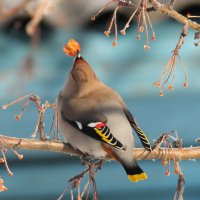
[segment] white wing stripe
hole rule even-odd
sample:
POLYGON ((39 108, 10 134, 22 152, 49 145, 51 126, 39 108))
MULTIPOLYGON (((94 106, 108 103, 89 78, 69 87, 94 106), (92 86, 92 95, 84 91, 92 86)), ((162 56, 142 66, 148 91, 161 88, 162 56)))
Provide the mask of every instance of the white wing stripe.
POLYGON ((80 122, 76 121, 75 121, 79 129, 82 130, 82 124, 80 122))

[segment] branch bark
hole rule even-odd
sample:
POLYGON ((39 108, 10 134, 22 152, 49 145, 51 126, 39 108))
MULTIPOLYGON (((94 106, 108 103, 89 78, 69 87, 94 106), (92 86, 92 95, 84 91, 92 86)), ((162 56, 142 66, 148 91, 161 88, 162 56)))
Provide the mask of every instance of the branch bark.
MULTIPOLYGON (((25 150, 33 150, 48 151, 62 153, 68 154, 76 156, 80 156, 83 154, 79 151, 74 149, 71 145, 67 144, 62 143, 64 142, 54 141, 45 141, 29 139, 19 138, 6 136, 4 135, 0 135, 0 140, 2 140, 11 148, 25 150)), ((199 159, 200 157, 200 147, 191 147, 187 148, 177 148, 164 150, 155 150, 151 153, 150 153, 146 151, 142 148, 133 148, 133 156, 135 159, 142 160, 150 160, 155 159, 157 160, 165 158, 169 156, 170 156, 170 159, 186 160, 195 159, 199 159)), ((107 159, 112 159, 108 157, 107 159)))
POLYGON ((148 0, 149 4, 150 4, 154 7, 156 11, 158 11, 163 14, 165 14, 169 16, 174 19, 180 23, 184 24, 188 24, 189 27, 200 32, 200 24, 197 23, 180 14, 173 9, 169 7, 171 6, 165 5, 164 5, 160 3, 156 0, 148 0))

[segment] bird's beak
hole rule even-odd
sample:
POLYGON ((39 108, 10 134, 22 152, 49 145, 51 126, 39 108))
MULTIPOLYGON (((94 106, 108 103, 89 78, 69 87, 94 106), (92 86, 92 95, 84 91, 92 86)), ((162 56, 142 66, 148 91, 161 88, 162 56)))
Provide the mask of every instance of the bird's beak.
POLYGON ((92 68, 90 66, 80 54, 78 54, 74 61, 73 68, 88 68, 86 67, 92 68))

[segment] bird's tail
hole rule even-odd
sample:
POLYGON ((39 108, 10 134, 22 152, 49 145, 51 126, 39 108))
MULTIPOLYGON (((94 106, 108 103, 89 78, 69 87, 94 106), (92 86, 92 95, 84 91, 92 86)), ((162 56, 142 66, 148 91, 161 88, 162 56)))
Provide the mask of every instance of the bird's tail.
POLYGON ((141 180, 144 180, 148 178, 147 174, 144 172, 136 162, 135 162, 131 165, 133 166, 129 166, 125 164, 123 164, 123 166, 124 168, 130 181, 135 182, 137 182, 141 180))

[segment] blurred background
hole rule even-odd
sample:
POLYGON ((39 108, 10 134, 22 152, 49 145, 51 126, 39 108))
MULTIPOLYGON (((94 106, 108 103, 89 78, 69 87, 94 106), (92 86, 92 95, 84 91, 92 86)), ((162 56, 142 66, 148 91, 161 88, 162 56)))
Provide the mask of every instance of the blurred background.
MULTIPOLYGON (((153 82, 158 80, 164 68, 171 56, 171 52, 174 48, 179 38, 182 26, 175 21, 165 17, 158 13, 150 13, 157 40, 150 42, 151 51, 144 51, 145 38, 143 33, 140 41, 136 41, 136 20, 133 21, 125 36, 119 35, 117 47, 112 47, 113 37, 113 30, 111 37, 106 38, 103 32, 107 29, 115 6, 108 7, 93 23, 90 19, 107 1, 87 0, 82 1, 74 0, 38 0, 34 1, 22 0, 0 0, 0 106, 24 95, 32 93, 40 96, 43 101, 47 100, 54 103, 59 92, 62 88, 73 62, 73 58, 65 56, 62 50, 66 42, 72 38, 80 42, 82 48, 81 54, 91 65, 100 79, 105 83, 119 92, 124 99, 128 107, 146 133, 151 141, 158 138, 163 133, 167 133, 175 129, 183 140, 183 146, 198 145, 194 140, 200 136, 199 118, 200 112, 200 81, 199 77, 200 71, 199 62, 200 64, 199 47, 194 47, 194 31, 190 29, 180 53, 186 68, 189 81, 189 89, 183 89, 184 76, 179 62, 177 62, 177 72, 174 90, 170 92, 166 90, 163 97, 159 97, 159 89, 152 86, 153 82)), ((70 199, 68 179, 80 172, 84 167, 80 165, 79 158, 48 152, 39 152, 20 151, 24 156, 24 160, 19 160, 9 152, 7 157, 9 165, 14 174, 13 178, 8 176, 4 166, 0 166, 0 174, 9 190, 0 194, 0 199, 7 200, 29 199, 56 200, 67 187, 67 192, 63 199, 70 199)), ((99 199, 109 200, 134 199, 142 200, 147 199, 172 200, 177 184, 177 176, 173 174, 173 165, 170 177, 164 175, 166 168, 161 165, 161 161, 140 161, 140 165, 149 174, 149 179, 135 184, 130 182, 119 164, 115 162, 107 162, 102 169, 96 176, 99 199)), ((21 111, 21 105, 16 105, 4 110, 0 110, 0 134, 17 137, 29 138, 34 131, 38 115, 35 105, 31 103, 20 121, 15 121, 15 115, 21 111)), ((200 193, 199 186, 200 182, 199 161, 183 161, 181 165, 186 181, 186 186, 183 198, 191 200, 199 199, 200 193)), ((184 15, 189 12, 193 15, 200 15, 200 0, 189 1, 185 0, 177 0, 174 8, 184 15)), ((119 30, 121 30, 131 15, 131 10, 122 7, 117 16, 119 30)), ((45 117, 45 132, 49 131, 52 121, 53 111, 47 110, 45 117)), ((136 137, 136 147, 142 146, 136 137)))

